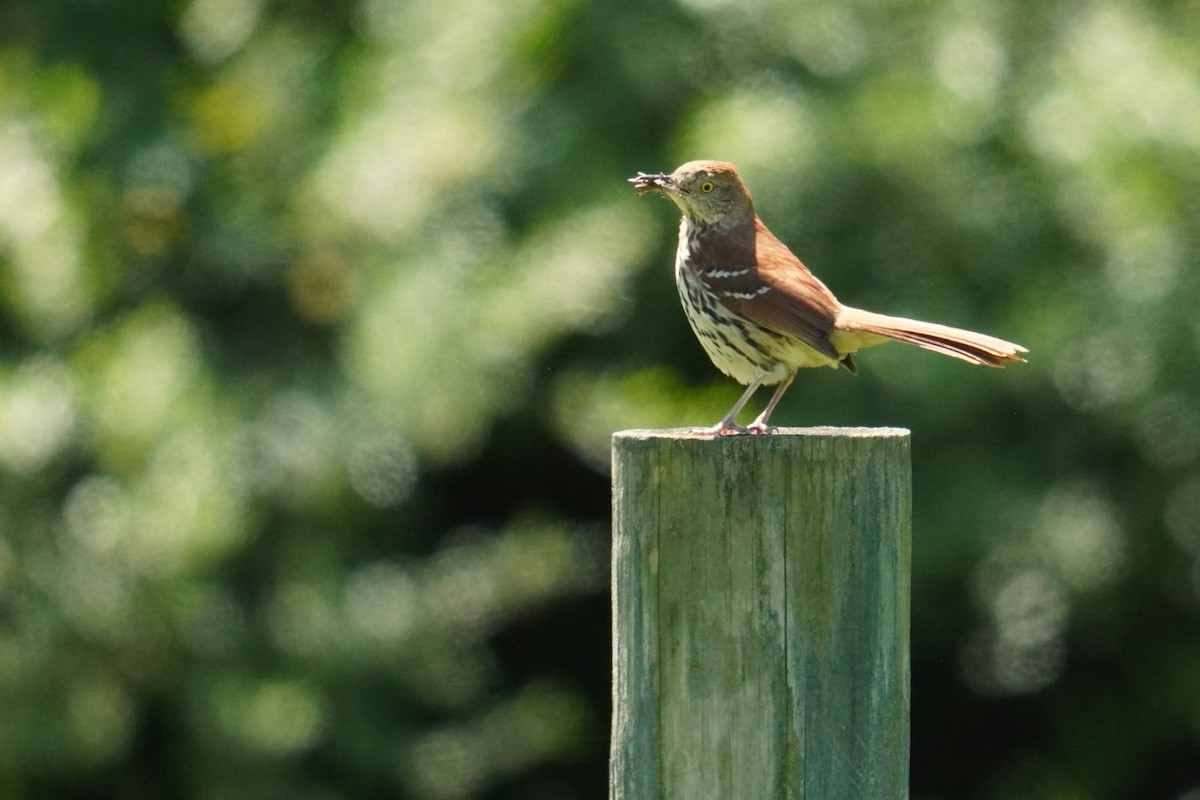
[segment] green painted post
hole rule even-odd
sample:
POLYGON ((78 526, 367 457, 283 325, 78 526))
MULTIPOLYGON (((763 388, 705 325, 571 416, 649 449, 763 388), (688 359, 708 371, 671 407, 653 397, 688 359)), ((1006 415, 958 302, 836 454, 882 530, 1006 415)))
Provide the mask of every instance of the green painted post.
POLYGON ((619 432, 613 438, 613 710, 609 800, 901 800, 908 797, 909 715, 909 606, 911 481, 908 432, 904 429, 781 429, 775 435, 703 438, 688 430, 619 432))

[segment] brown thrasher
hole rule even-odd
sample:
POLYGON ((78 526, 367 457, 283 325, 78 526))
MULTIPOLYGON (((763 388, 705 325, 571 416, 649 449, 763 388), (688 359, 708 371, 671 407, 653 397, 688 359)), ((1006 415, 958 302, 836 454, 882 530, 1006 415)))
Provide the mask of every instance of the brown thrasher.
POLYGON ((800 368, 841 365, 856 374, 853 352, 894 339, 975 364, 1000 367, 1009 361, 1024 361, 1025 347, 984 334, 926 322, 880 314, 842 305, 833 294, 756 216, 750 194, 732 164, 716 161, 691 161, 669 174, 640 174, 631 179, 640 194, 657 191, 675 203, 683 214, 675 265, 676 284, 689 323, 711 360, 722 372, 748 387, 727 415, 707 432, 714 435, 769 432, 768 418, 800 368), (736 424, 735 418, 760 385, 779 385, 761 414, 747 428, 736 424))

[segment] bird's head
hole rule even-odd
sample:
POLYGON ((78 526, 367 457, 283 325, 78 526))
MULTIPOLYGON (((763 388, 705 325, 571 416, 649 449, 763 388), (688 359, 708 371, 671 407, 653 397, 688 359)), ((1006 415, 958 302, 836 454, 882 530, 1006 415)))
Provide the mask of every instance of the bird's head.
POLYGON ((683 164, 670 174, 640 174, 630 180, 637 188, 639 195, 649 192, 660 193, 675 203, 683 214, 695 223, 706 226, 728 221, 739 221, 753 217, 751 197, 733 165, 718 161, 694 161, 683 164))

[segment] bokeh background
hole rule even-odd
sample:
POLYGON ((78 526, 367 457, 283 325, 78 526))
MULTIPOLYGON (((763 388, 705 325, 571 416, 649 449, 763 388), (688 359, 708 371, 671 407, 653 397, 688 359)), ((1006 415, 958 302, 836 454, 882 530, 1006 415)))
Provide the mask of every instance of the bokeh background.
POLYGON ((914 800, 1198 800, 1200 787, 1200 8, 1194 1, 564 0, 3 0, 0 4, 0 798, 358 798, 582 800, 605 797, 608 723, 608 439, 614 429, 714 423, 740 391, 709 365, 679 311, 670 272, 677 215, 667 202, 635 198, 625 178, 700 157, 733 160, 743 171, 765 220, 850 304, 981 329, 1028 345, 1030 364, 988 371, 894 344, 862 355, 860 377, 819 369, 802 374, 775 417, 780 424, 898 425, 912 428, 915 489, 912 784, 914 800))

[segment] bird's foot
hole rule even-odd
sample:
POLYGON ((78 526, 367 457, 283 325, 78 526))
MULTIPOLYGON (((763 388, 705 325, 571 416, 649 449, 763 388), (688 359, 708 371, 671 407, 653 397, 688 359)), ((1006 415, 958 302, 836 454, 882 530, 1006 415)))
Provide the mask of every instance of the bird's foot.
POLYGON ((764 411, 752 422, 747 427, 747 431, 754 435, 768 435, 773 433, 777 430, 776 426, 769 425, 767 420, 772 410, 779 393, 776 396, 764 411))
POLYGON ((702 436, 713 436, 711 437, 748 435, 755 432, 747 427, 739 425, 731 420, 726 419, 708 428, 700 429, 696 432, 702 436))

